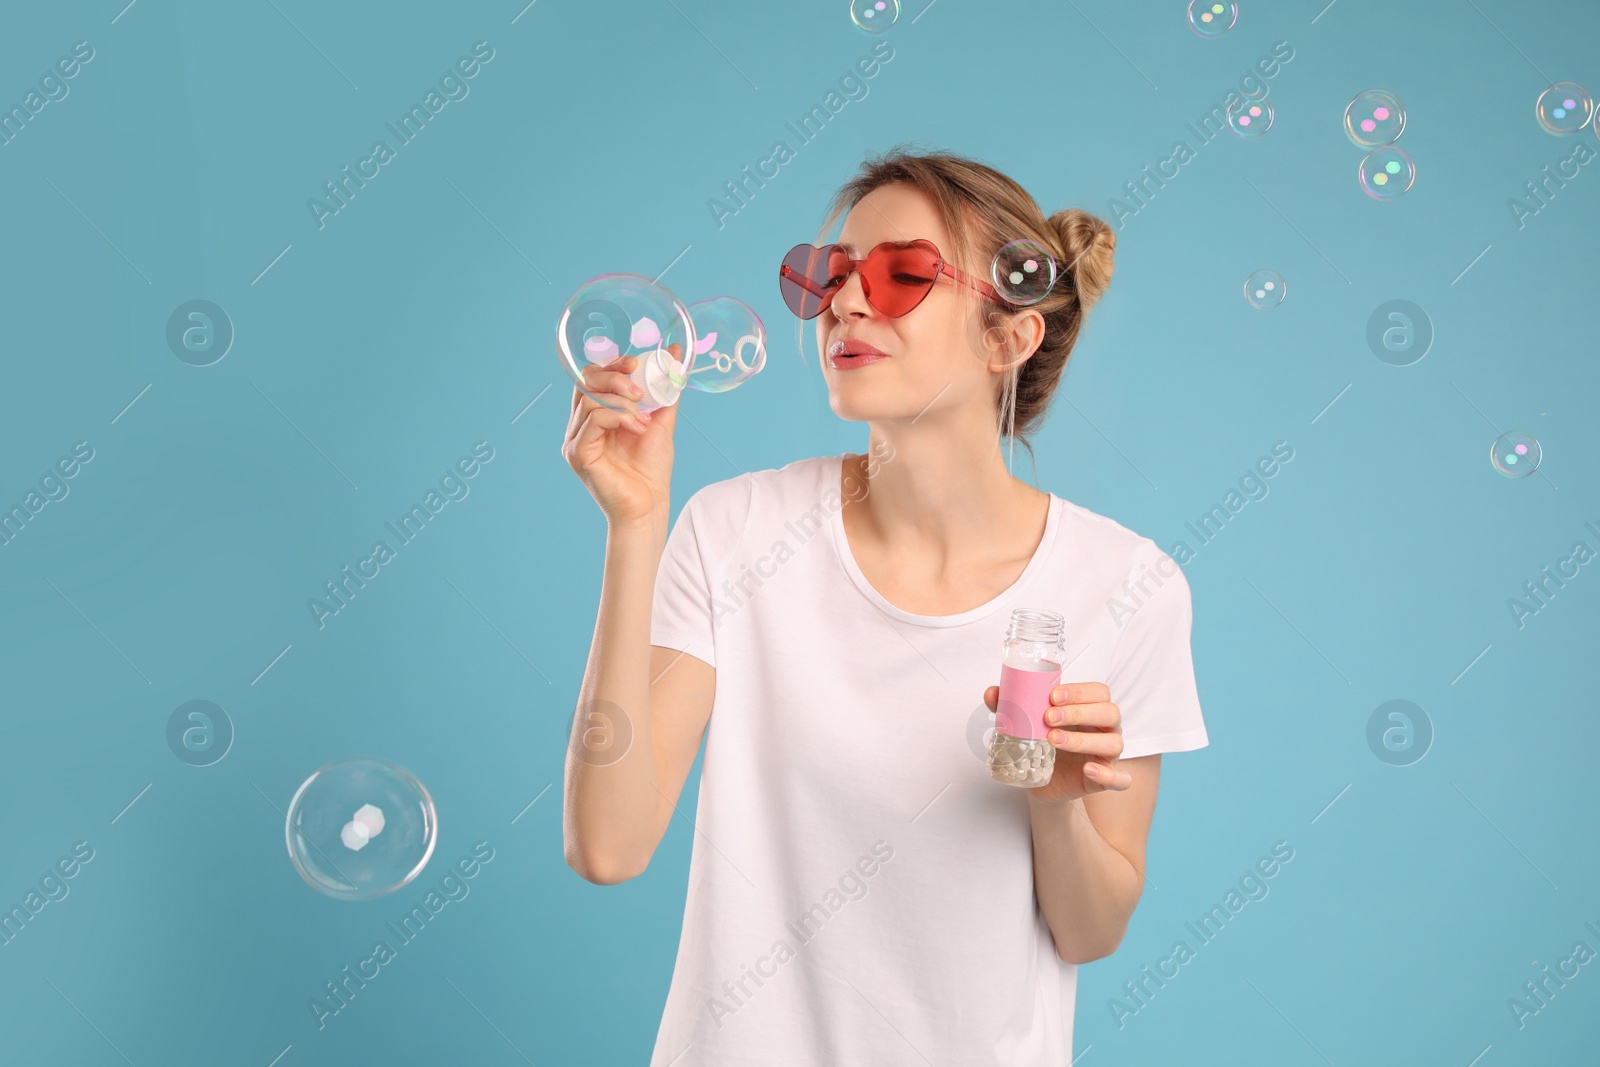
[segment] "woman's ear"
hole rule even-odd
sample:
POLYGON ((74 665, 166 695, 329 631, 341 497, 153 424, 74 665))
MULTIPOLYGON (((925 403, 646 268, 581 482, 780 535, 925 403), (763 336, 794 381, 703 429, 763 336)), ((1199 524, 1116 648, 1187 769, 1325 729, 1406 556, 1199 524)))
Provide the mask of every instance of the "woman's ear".
POLYGON ((1017 367, 1035 352, 1043 341, 1044 319, 1036 309, 1024 308, 1008 316, 1000 323, 985 330, 982 339, 982 354, 990 370, 1003 373, 1017 367))

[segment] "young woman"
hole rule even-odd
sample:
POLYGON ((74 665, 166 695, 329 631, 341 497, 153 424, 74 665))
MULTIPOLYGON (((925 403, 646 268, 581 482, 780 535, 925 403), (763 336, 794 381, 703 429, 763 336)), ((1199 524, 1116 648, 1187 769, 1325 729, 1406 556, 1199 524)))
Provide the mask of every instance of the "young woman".
POLYGON ((674 813, 704 733, 706 742, 681 939, 651 1067, 874 1064, 1061 1065, 1070 1062, 1077 965, 1114 952, 1140 897, 1162 753, 1207 745, 1190 658, 1191 597, 1182 572, 1149 538, 1010 475, 1002 446, 1041 421, 1088 311, 1110 282, 1114 237, 1105 222, 1075 209, 1045 217, 1022 187, 989 167, 951 154, 895 152, 868 161, 839 193, 818 240, 848 211, 836 245, 790 252, 779 285, 791 311, 814 320, 821 373, 833 411, 869 427, 867 452, 804 459, 701 487, 668 523, 675 406, 639 415, 628 361, 586 368, 587 387, 623 410, 603 406, 576 390, 563 453, 605 514, 609 528, 598 617, 564 776, 566 861, 586 880, 611 885, 644 872, 674 813), (1047 785, 1017 789, 989 776, 983 737, 996 704, 1002 644, 1013 608, 1052 610, 1066 617, 1066 664, 1046 717, 1057 759, 1047 785), (1047 298, 1029 306, 1011 305, 988 281, 995 251, 1021 237, 1043 244, 1062 269, 1047 298), (597 731, 609 738, 602 758, 584 740, 597 731))

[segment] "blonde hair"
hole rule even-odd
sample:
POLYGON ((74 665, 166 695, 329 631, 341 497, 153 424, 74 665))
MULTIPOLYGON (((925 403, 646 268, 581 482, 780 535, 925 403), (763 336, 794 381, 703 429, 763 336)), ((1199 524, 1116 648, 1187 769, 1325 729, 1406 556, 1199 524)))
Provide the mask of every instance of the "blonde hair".
MULTIPOLYGON (((1078 209, 1066 209, 1045 217, 1035 200, 1015 181, 984 163, 945 151, 920 152, 896 146, 881 154, 869 155, 834 197, 817 237, 819 244, 841 215, 877 188, 899 182, 921 190, 935 202, 953 245, 944 253, 954 264, 980 263, 977 278, 988 279, 989 264, 1002 245, 1025 237, 1041 244, 1057 262, 1058 280, 1045 299, 1029 306, 1044 318, 1043 337, 1036 351, 1011 359, 996 405, 1002 435, 1021 442, 1033 456, 1029 435, 1037 428, 1059 383, 1087 313, 1107 289, 1112 274, 1115 233, 1104 220, 1078 209)), ((981 301, 981 321, 986 332, 1004 324, 1017 310, 981 301)), ((963 299, 975 299, 977 295, 963 285, 963 299)))

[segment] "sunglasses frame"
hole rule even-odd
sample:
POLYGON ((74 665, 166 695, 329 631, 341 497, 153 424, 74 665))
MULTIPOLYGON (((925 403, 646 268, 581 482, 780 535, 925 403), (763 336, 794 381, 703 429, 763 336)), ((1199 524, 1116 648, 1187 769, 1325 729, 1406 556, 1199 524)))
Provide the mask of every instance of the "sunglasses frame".
POLYGON ((787 260, 802 247, 831 257, 832 250, 842 247, 836 242, 821 246, 814 246, 805 241, 791 248, 780 263, 780 291, 785 280, 819 299, 819 306, 812 315, 801 315, 793 309, 785 295, 785 305, 803 321, 813 319, 831 308, 833 298, 842 288, 851 273, 860 273, 864 298, 878 313, 890 318, 896 318, 915 310, 933 290, 940 273, 972 288, 986 299, 1008 309, 1015 305, 1000 296, 989 283, 973 278, 959 268, 946 261, 936 245, 926 238, 910 241, 884 241, 875 246, 862 259, 852 259, 846 251, 847 270, 838 284, 830 289, 821 290, 813 280, 788 266, 787 260), (897 316, 882 309, 874 299, 866 274, 859 269, 884 249, 926 248, 935 258, 933 280, 912 305, 897 316))

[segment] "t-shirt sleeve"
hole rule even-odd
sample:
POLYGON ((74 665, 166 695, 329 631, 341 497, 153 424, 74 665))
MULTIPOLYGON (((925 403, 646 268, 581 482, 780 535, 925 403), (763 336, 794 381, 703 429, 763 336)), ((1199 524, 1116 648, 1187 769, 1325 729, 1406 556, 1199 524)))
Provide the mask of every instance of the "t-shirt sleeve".
POLYGON ((1163 752, 1191 751, 1209 744, 1199 702, 1191 652, 1192 603, 1188 583, 1179 565, 1146 538, 1135 554, 1128 578, 1136 590, 1142 578, 1148 594, 1124 621, 1113 655, 1106 683, 1111 699, 1121 711, 1124 746, 1121 758, 1133 758, 1163 752))
POLYGON ((714 667, 715 661, 711 585, 696 517, 700 496, 698 492, 685 503, 668 535, 659 565, 654 589, 650 633, 651 644, 686 652, 714 667))
POLYGON ((713 589, 748 519, 752 490, 746 476, 704 486, 687 499, 666 539, 657 574, 652 605, 651 644, 683 651, 715 667, 715 633, 717 620, 714 612, 713 589))

